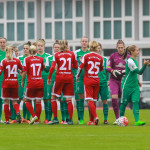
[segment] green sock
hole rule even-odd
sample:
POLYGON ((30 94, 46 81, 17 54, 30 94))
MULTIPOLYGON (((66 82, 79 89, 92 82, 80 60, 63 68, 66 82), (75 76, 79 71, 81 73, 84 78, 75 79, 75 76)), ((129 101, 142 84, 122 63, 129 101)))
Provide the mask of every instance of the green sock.
POLYGON ((84 99, 79 99, 79 110, 80 116, 80 120, 84 120, 84 99))
POLYGON ((25 103, 23 101, 23 116, 24 120, 26 117, 27 109, 25 103))
POLYGON ((2 110, 2 99, 0 99, 0 120, 1 122, 2 110))
POLYGON ((11 117, 12 120, 16 120, 16 112, 13 106, 12 101, 10 101, 10 105, 11 117))
POLYGON ((127 104, 123 103, 120 105, 120 110, 119 108, 120 113, 120 117, 123 116, 124 116, 125 112, 125 111, 127 104))
POLYGON ((77 110, 78 120, 80 120, 79 107, 79 100, 76 100, 76 106, 77 110))
POLYGON ((36 102, 34 100, 34 112, 36 115, 36 102))
POLYGON ((49 121, 51 121, 53 112, 52 111, 51 103, 49 103, 49 121))
POLYGON ((64 103, 65 103, 64 105, 65 115, 67 121, 69 119, 68 106, 66 100, 64 103))
MULTIPOLYGON (((27 116, 27 120, 30 120, 31 115, 29 111, 28 111, 26 107, 27 112, 26 110, 27 116)), ((32 104, 32 100, 30 103, 32 104)))
POLYGON ((139 119, 139 102, 133 102, 133 112, 135 120, 136 123, 139 119))
POLYGON ((103 108, 104 120, 107 120, 108 114, 108 104, 103 104, 103 108))
POLYGON ((48 108, 49 102, 44 102, 45 115, 45 119, 49 120, 47 119, 49 119, 48 113, 49 115, 48 108))
POLYGON ((60 107, 62 119, 62 121, 65 121, 65 106, 64 108, 65 104, 64 102, 60 102, 60 107))

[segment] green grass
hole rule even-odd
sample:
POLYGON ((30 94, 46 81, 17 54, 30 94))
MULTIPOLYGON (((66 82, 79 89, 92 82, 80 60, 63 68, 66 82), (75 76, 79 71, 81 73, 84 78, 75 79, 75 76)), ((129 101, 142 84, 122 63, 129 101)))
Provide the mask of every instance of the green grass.
MULTIPOLYGON (((48 149, 55 150, 94 150, 98 149, 99 150, 128 150, 126 149, 133 150, 149 150, 150 136, 150 110, 140 110, 140 116, 141 120, 146 121, 146 125, 142 127, 134 127, 134 118, 131 110, 126 110, 126 115, 129 120, 129 125, 126 127, 121 127, 112 125, 115 120, 114 115, 112 110, 109 111, 109 115, 108 120, 110 125, 103 125, 103 115, 102 110, 98 110, 98 115, 100 119, 100 125, 96 126, 78 125, 77 120, 76 111, 74 111, 74 126, 64 125, 49 125, 41 124, 37 125, 19 124, 11 124, 7 125, 3 124, 0 124, 0 150, 10 150, 8 149, 15 150, 50 150, 48 149)), ((85 123, 87 123, 89 118, 88 117, 88 111, 85 111, 85 123)), ((44 121, 44 110, 41 117, 42 122, 44 121)), ((59 119, 61 122, 60 111, 59 113, 59 119)), ((4 121, 4 115, 3 118, 4 121)))

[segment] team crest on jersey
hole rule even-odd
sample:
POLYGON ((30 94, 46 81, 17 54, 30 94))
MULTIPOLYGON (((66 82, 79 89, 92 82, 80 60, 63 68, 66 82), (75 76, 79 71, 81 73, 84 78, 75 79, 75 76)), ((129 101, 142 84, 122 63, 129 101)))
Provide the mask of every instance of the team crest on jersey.
POLYGON ((80 63, 82 60, 83 56, 79 56, 80 63))

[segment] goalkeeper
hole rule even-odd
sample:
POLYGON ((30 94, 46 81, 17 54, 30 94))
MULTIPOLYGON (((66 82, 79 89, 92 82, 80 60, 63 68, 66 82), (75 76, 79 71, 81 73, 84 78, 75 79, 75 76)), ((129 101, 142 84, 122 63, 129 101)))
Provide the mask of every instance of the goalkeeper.
MULTIPOLYGON (((117 124, 117 120, 119 117, 119 100, 121 96, 121 82, 122 78, 125 73, 125 69, 126 61, 122 58, 124 54, 125 45, 123 41, 122 40, 118 40, 116 47, 118 52, 116 52, 112 54, 111 55, 109 59, 108 65, 107 67, 107 71, 111 73, 109 87, 110 85, 110 92, 112 100, 112 105, 116 119, 116 121, 112 124, 116 125, 117 124)), ((131 56, 127 55, 127 59, 131 56)))

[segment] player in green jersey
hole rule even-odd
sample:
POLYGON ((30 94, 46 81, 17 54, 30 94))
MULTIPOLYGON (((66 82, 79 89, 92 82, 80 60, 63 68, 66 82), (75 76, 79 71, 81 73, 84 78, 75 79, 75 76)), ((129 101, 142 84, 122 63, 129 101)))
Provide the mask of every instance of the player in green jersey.
MULTIPOLYGON (((44 96, 43 98, 44 102, 45 114, 45 119, 43 123, 47 124, 49 119, 49 110, 48 112, 49 108, 49 103, 47 95, 47 85, 48 73, 44 71, 42 71, 42 76, 44 84, 44 96)), ((37 56, 38 56, 43 58, 45 65, 46 63, 46 59, 49 55, 50 57, 50 54, 44 52, 45 46, 45 40, 43 39, 39 39, 37 42, 37 51, 38 49, 37 56)))
POLYGON ((126 47, 125 53, 123 57, 124 61, 128 53, 130 53, 131 56, 127 61, 125 69, 125 77, 122 83, 122 90, 121 101, 120 112, 120 116, 124 116, 125 112, 125 109, 129 101, 133 103, 133 112, 135 120, 135 126, 145 125, 145 122, 140 121, 139 118, 139 106, 140 92, 139 85, 138 74, 141 76, 146 68, 146 66, 150 64, 149 61, 150 60, 144 60, 144 64, 142 68, 139 71, 138 66, 138 64, 136 60, 139 54, 139 48, 137 46, 133 45, 126 47))
MULTIPOLYGON (((84 124, 84 87, 83 83, 84 75, 84 69, 83 69, 80 75, 80 79, 78 83, 77 81, 77 90, 79 97, 79 103, 78 105, 78 100, 75 102, 77 102, 77 106, 79 106, 78 111, 79 109, 79 120, 80 118, 79 124, 84 124)), ((84 36, 83 38, 82 36, 81 43, 81 49, 75 51, 75 54, 78 62, 78 66, 80 66, 83 55, 84 55, 90 52, 88 49, 88 37, 84 36)))
MULTIPOLYGON (((7 39, 3 37, 1 38, 0 39, 0 63, 6 56, 6 49, 7 39)), ((3 123, 2 119, 1 121, 2 111, 2 105, 1 92, 3 79, 4 75, 2 74, 0 77, 0 123, 3 123)))

